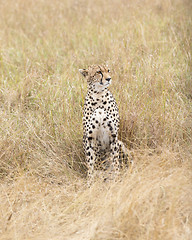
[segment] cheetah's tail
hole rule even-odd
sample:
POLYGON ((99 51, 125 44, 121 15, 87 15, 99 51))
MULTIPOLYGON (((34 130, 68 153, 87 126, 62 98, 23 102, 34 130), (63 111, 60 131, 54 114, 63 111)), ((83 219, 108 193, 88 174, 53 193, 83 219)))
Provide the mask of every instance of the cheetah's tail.
POLYGON ((118 139, 119 149, 119 158, 120 166, 123 167, 123 166, 128 167, 132 165, 133 163, 133 158, 126 147, 125 147, 123 142, 119 140, 118 139))

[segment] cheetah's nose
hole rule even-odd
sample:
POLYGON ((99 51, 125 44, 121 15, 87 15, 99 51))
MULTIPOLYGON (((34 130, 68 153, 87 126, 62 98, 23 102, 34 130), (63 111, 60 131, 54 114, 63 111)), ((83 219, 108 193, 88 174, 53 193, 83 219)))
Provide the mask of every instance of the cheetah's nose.
POLYGON ((110 78, 106 78, 106 82, 107 80, 108 82, 112 79, 110 78))

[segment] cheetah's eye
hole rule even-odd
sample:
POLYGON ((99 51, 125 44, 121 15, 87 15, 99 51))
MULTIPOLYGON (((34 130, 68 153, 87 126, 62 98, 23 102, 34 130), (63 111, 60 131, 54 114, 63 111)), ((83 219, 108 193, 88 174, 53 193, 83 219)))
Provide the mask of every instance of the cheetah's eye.
POLYGON ((102 74, 102 72, 101 71, 97 71, 97 74, 102 74))
POLYGON ((110 73, 110 69, 108 69, 109 74, 110 73))

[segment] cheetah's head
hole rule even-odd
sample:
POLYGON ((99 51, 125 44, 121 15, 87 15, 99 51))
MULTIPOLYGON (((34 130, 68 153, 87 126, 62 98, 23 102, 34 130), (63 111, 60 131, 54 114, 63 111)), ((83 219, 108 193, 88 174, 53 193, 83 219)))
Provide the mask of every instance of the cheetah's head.
POLYGON ((104 65, 93 65, 89 67, 87 68, 89 69, 79 69, 80 73, 85 77, 89 85, 97 91, 99 92, 103 91, 103 90, 108 88, 108 87, 111 83, 112 79, 111 81, 110 70, 104 65))

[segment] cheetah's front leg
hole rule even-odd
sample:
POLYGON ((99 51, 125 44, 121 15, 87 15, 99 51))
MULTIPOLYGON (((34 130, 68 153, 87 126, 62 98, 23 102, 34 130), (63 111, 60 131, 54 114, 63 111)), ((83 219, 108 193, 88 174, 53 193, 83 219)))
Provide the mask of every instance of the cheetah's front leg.
POLYGON ((111 151, 112 167, 112 171, 116 172, 115 173, 115 179, 119 174, 120 167, 119 160, 119 146, 118 141, 116 136, 115 138, 111 144, 110 149, 111 147, 111 151))
POLYGON ((90 186, 92 184, 94 176, 94 167, 96 156, 94 150, 93 142, 92 137, 88 137, 86 140, 86 150, 85 152, 86 156, 86 160, 88 168, 88 186, 90 186))

